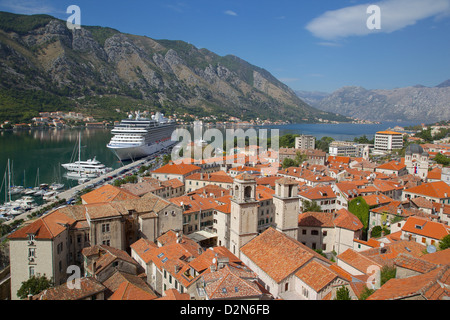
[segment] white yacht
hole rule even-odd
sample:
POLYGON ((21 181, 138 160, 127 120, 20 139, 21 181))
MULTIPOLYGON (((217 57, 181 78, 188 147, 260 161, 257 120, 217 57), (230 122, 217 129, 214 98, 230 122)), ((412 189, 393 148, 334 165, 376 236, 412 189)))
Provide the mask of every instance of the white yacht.
POLYGON ((95 157, 92 159, 90 159, 86 161, 76 161, 72 163, 70 163, 62 164, 62 167, 69 171, 80 171, 86 173, 98 173, 103 174, 109 171, 111 171, 111 168, 107 168, 104 164, 100 163, 95 157))
POLYGON ((107 147, 113 151, 120 160, 133 160, 148 156, 173 145, 178 142, 171 140, 172 133, 176 128, 176 123, 164 117, 159 111, 149 119, 140 116, 139 111, 135 117, 130 114, 128 119, 123 120, 110 131, 114 135, 107 147))
POLYGON ((91 178, 96 177, 107 172, 111 171, 113 169, 107 167, 99 162, 95 157, 86 161, 81 161, 81 131, 78 138, 78 161, 68 163, 60 165, 68 171, 66 176, 70 178, 77 178, 77 179, 85 177, 91 178))

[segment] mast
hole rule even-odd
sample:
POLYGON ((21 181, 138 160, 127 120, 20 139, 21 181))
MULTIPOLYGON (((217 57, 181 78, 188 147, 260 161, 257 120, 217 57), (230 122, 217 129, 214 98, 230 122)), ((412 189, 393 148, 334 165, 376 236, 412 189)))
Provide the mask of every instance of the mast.
POLYGON ((81 178, 81 159, 80 161, 81 157, 81 130, 79 133, 79 142, 78 159, 79 175, 81 178))
POLYGON ((11 202, 11 194, 10 189, 11 177, 10 164, 10 160, 8 157, 8 184, 7 188, 9 197, 9 202, 11 202))

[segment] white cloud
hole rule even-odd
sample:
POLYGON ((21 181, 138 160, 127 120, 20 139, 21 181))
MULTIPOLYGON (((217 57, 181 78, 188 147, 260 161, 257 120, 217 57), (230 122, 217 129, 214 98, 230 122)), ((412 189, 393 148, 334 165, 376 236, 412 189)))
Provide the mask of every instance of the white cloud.
POLYGON ((319 38, 329 40, 344 38, 350 36, 362 36, 378 32, 390 33, 415 24, 419 21, 428 18, 433 17, 437 18, 447 16, 450 11, 450 0, 384 0, 377 3, 372 3, 357 5, 331 11, 327 11, 307 24, 306 29, 319 38), (367 8, 371 5, 376 5, 380 7, 381 11, 381 30, 370 30, 367 26, 367 19, 372 15, 367 13, 367 8))
POLYGON ((224 12, 226 15, 235 16, 239 15, 235 12, 231 10, 228 10, 224 12))

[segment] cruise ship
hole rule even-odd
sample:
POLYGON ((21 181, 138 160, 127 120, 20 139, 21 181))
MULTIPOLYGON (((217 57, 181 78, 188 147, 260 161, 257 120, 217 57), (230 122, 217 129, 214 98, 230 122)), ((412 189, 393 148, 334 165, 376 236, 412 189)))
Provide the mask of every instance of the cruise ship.
POLYGON ((140 116, 139 111, 135 117, 131 114, 128 119, 123 120, 110 131, 114 135, 107 147, 113 151, 120 161, 125 160, 134 160, 151 155, 165 148, 172 146, 177 141, 171 141, 172 132, 176 129, 176 123, 165 118, 159 111, 149 119, 140 116))

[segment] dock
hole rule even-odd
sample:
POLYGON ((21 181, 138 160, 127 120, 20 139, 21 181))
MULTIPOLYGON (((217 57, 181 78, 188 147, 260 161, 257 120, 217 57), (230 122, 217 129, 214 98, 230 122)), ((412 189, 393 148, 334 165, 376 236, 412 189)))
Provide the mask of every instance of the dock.
MULTIPOLYGON (((106 178, 111 177, 116 177, 118 180, 122 175, 126 175, 130 170, 133 170, 140 166, 144 165, 155 164, 156 162, 156 158, 164 154, 156 154, 135 161, 131 163, 92 179, 82 184, 80 184, 70 189, 64 191, 58 194, 56 199, 45 203, 40 206, 19 215, 8 221, 3 222, 6 226, 18 220, 23 219, 24 221, 29 220, 28 216, 34 213, 39 211, 44 208, 54 204, 63 199, 66 201, 76 197, 78 193, 87 188, 94 188, 95 186, 99 186, 105 182, 106 184, 106 178), (119 174, 123 171, 126 171, 121 174, 119 174)), ((108 181, 109 182, 113 182, 115 179, 108 181)), ((157 166, 152 168, 153 170, 157 168, 157 166)), ((64 204, 60 206, 66 206, 64 204)), ((55 209, 51 209, 52 212, 55 209)))

